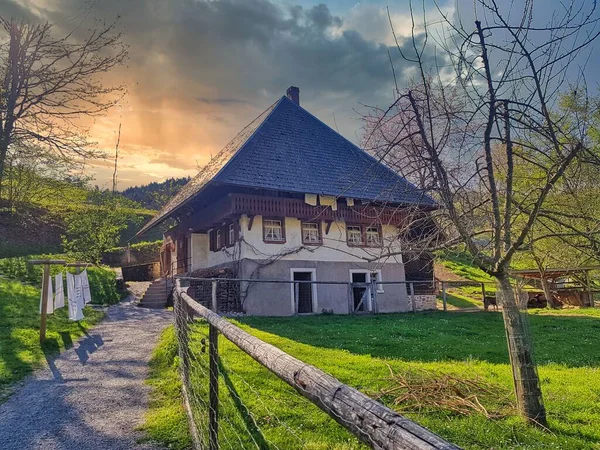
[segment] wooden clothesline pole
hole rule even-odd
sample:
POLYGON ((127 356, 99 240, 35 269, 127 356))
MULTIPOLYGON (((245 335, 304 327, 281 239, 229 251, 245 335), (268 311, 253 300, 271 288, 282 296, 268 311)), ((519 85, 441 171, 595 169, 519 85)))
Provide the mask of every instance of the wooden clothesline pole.
POLYGON ((64 260, 31 260, 27 262, 32 265, 43 265, 42 292, 41 310, 40 329, 40 345, 44 342, 46 337, 48 296, 48 288, 50 280, 50 265, 61 265, 67 267, 77 267, 77 273, 79 273, 81 267, 87 267, 93 264, 80 262, 68 263, 64 260))

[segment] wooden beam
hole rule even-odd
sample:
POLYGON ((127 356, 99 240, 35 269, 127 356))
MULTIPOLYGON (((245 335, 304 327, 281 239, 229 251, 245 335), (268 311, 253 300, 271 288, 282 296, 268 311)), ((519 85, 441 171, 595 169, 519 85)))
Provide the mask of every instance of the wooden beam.
POLYGON ((342 383, 330 375, 289 355, 278 348, 265 342, 250 334, 196 302, 181 289, 178 279, 176 289, 177 301, 185 303, 238 347, 327 413, 335 420, 372 448, 385 449, 434 449, 457 450, 459 447, 449 443, 430 431, 390 409, 359 391, 342 383))
POLYGON ((44 264, 43 268, 42 289, 41 313, 40 330, 39 338, 42 345, 45 340, 46 334, 48 295, 48 288, 50 277, 50 264, 44 264))

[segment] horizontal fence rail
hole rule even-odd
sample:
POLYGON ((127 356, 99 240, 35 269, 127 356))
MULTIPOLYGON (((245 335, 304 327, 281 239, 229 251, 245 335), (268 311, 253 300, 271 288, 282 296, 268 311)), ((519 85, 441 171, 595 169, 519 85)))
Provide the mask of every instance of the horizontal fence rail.
MULTIPOLYGON (((209 347, 210 369, 207 374, 210 386, 209 410, 207 414, 208 448, 212 450, 219 448, 218 431, 219 410, 218 399, 218 370, 220 363, 218 352, 218 333, 222 334, 229 341, 325 412, 364 443, 374 449, 409 449, 413 450, 454 449, 458 448, 425 428, 399 414, 319 369, 293 357, 276 347, 263 341, 243 330, 214 312, 198 303, 186 293, 179 278, 176 280, 175 297, 176 327, 193 322, 194 315, 204 320, 209 324, 209 347), (185 318, 181 319, 183 313, 185 318)), ((184 357, 180 360, 180 370, 183 380, 185 402, 196 448, 205 448, 196 427, 197 421, 189 407, 189 390, 193 388, 188 374, 190 362, 180 350, 184 357)), ((224 279, 207 279, 212 285, 212 308, 216 310, 216 299, 217 283, 224 279)), ((177 330, 178 334, 187 337, 187 326, 177 330)), ((269 446, 257 445, 258 448, 272 448, 269 446)))

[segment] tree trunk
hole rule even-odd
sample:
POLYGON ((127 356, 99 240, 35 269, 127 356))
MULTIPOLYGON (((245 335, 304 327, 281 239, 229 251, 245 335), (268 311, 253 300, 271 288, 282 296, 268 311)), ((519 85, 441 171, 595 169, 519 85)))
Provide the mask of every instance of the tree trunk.
POLYGON ((548 307, 552 309, 556 309, 557 307, 556 303, 555 302, 547 279, 543 276, 542 275, 541 279, 541 283, 545 298, 546 298, 548 307))
POLYGON ((502 308, 509 353, 517 401, 520 414, 531 424, 547 428, 546 414, 536 367, 533 356, 533 347, 526 316, 520 312, 513 289, 507 276, 502 275, 497 277, 497 284, 500 304, 502 308))
POLYGON ((5 170, 6 160, 7 155, 8 147, 7 145, 4 145, 4 140, 0 138, 0 198, 2 198, 2 192, 3 178, 5 170))

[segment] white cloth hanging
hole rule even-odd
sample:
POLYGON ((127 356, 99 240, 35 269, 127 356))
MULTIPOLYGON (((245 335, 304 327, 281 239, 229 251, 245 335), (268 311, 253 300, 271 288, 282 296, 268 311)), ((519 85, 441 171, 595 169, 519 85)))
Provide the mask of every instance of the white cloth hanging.
POLYGON ((305 193, 305 203, 312 206, 317 206, 317 195, 315 194, 311 194, 305 193))
POLYGON ((80 275, 74 275, 74 290, 75 298, 77 306, 77 319, 75 320, 80 320, 84 318, 83 314, 83 310, 85 303, 83 294, 83 290, 82 279, 80 275))
MULTIPOLYGON (((48 289, 47 296, 46 313, 48 314, 52 314, 54 310, 53 298, 52 279, 50 276, 48 279, 48 289)), ((40 297, 40 304, 39 309, 40 315, 42 311, 43 299, 43 288, 40 297)), ((42 285, 43 283, 43 277, 42 279, 42 285)))
POLYGON ((83 292, 84 303, 86 304, 91 302, 91 294, 87 272, 87 270, 84 270, 80 275, 82 284, 83 292))
POLYGON ((77 290, 75 286, 76 282, 76 278, 72 273, 67 272, 66 276, 67 284, 68 305, 69 313, 69 319, 75 321, 80 320, 84 318, 82 313, 83 301, 80 282, 79 296, 77 293, 77 290), (79 305, 81 300, 81 306, 79 305))
POLYGON ((319 195, 319 201, 320 205, 326 206, 330 206, 333 211, 337 211, 337 200, 335 196, 319 195))
POLYGON ((60 273, 55 276, 55 288, 54 305, 54 309, 61 308, 65 306, 64 299, 64 290, 62 273, 60 273))

